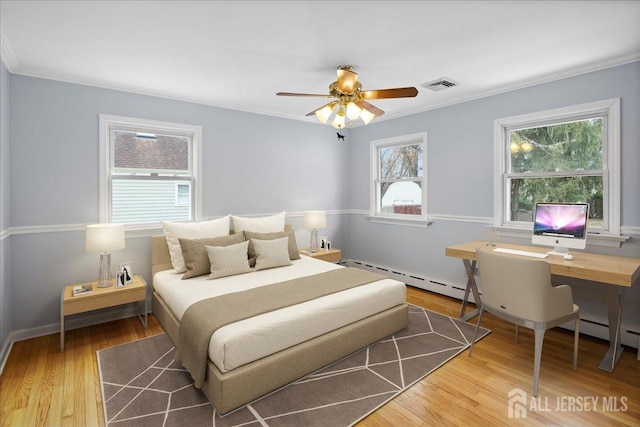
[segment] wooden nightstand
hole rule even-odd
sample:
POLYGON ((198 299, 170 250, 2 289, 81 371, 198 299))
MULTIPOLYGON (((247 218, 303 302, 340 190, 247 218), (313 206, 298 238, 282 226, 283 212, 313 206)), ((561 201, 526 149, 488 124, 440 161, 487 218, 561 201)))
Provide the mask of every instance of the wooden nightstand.
POLYGON ((314 258, 329 262, 335 263, 339 263, 341 260, 341 250, 337 249, 325 250, 319 249, 316 253, 311 253, 307 250, 301 250, 300 253, 314 258))
POLYGON ((93 290, 87 294, 75 296, 72 295, 72 288, 78 285, 70 285, 65 287, 62 292, 61 299, 60 344, 60 351, 64 353, 65 316, 71 315, 129 303, 138 302, 140 311, 139 317, 145 329, 147 328, 147 283, 138 275, 134 275, 134 281, 128 284, 124 287, 117 287, 114 285, 104 288, 98 288, 97 282, 87 282, 93 284, 93 290))

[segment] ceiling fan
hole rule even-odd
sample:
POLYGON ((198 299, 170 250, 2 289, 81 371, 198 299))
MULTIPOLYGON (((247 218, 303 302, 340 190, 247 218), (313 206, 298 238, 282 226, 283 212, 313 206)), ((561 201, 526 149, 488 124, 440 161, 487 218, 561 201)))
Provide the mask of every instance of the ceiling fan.
POLYGON ((337 80, 329 85, 329 94, 316 94, 281 92, 276 93, 277 96, 308 96, 315 97, 336 98, 335 100, 307 114, 307 116, 316 115, 321 122, 326 123, 335 111, 335 116, 332 125, 338 129, 344 128, 346 124, 345 116, 351 120, 361 118, 366 125, 375 117, 384 114, 384 111, 365 101, 372 99, 381 99, 414 97, 419 93, 415 87, 394 88, 362 91, 362 86, 358 79, 358 74, 354 72, 352 66, 342 65, 337 67, 337 80))

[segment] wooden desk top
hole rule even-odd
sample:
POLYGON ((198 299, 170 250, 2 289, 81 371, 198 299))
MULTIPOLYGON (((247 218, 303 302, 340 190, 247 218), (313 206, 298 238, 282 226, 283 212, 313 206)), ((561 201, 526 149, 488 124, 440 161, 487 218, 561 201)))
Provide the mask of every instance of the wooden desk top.
MULTIPOLYGON (((550 264, 552 274, 621 286, 630 287, 640 280, 640 258, 635 258, 605 255, 578 251, 570 251, 574 258, 573 260, 564 260, 563 256, 550 255, 546 258, 537 258, 507 254, 505 255, 532 260, 542 260, 550 264)), ((471 241, 447 247, 445 251, 446 256, 472 260, 476 259, 475 249, 479 247, 488 248, 488 241, 471 241)), ((544 253, 548 252, 550 248, 494 242, 496 247, 514 249, 532 252, 544 253)))

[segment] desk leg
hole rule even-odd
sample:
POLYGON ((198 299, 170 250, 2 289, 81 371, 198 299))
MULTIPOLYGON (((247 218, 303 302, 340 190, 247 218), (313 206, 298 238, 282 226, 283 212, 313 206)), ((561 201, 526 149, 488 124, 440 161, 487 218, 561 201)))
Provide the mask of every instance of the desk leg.
POLYGON ((481 307, 481 301, 475 278, 476 261, 471 261, 463 258, 463 262, 468 278, 463 301, 462 303, 460 315, 460 320, 467 321, 479 314, 479 311, 481 307), (470 291, 473 291, 474 300, 476 304, 476 308, 467 314, 465 313, 470 291))
POLYGON ((620 327, 625 288, 618 286, 606 286, 606 296, 608 308, 609 334, 610 347, 601 362, 598 368, 612 373, 623 351, 623 348, 620 343, 620 327))

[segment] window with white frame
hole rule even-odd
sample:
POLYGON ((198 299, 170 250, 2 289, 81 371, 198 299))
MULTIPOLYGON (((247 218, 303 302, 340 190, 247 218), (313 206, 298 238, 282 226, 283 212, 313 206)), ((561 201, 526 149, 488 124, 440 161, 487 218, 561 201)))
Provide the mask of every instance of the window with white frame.
POLYGON ((155 224, 161 220, 182 221, 197 220, 200 204, 199 196, 200 180, 198 174, 198 154, 202 128, 195 126, 107 115, 100 115, 100 221, 136 225, 155 224), (192 188, 197 190, 194 198, 192 188))
POLYGON ((409 135, 372 141, 370 149, 372 177, 371 182, 371 217, 394 220, 426 220, 426 181, 425 160, 427 133, 409 135))
POLYGON ((620 236, 620 179, 619 160, 620 138, 619 99, 612 99, 496 120, 494 125, 495 139, 495 188, 494 225, 517 228, 531 228, 536 202, 590 203, 589 231, 615 236, 620 236))

